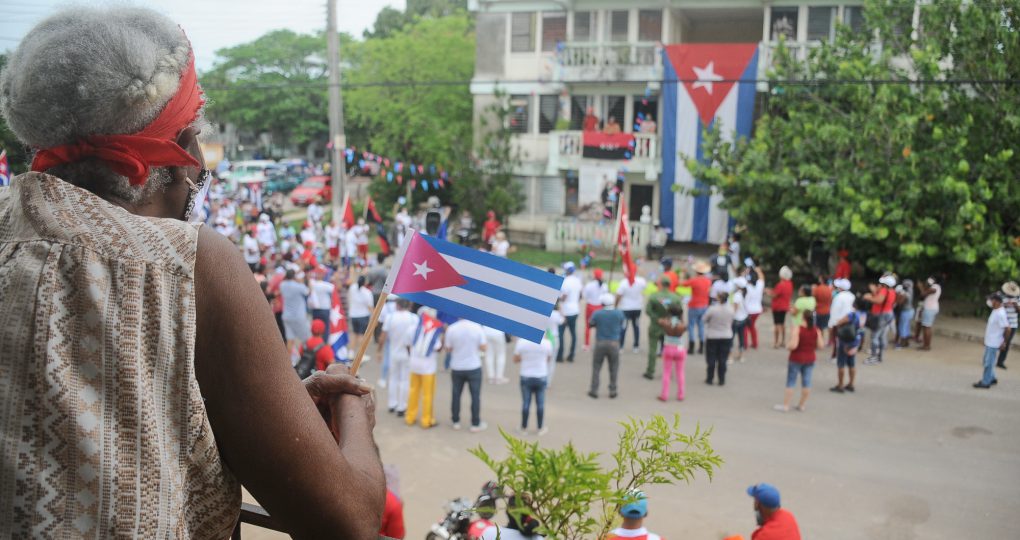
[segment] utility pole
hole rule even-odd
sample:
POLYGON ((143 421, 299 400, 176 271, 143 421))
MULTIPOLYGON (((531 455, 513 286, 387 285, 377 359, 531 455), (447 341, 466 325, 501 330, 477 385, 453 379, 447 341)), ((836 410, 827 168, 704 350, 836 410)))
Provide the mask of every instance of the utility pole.
POLYGON ((333 219, 338 221, 341 217, 341 206, 346 190, 346 161, 344 153, 346 142, 344 131, 343 103, 340 82, 340 62, 339 39, 336 25, 337 17, 337 0, 327 0, 327 26, 328 72, 329 81, 328 96, 329 122, 330 139, 332 143, 331 164, 332 199, 331 203, 333 219))

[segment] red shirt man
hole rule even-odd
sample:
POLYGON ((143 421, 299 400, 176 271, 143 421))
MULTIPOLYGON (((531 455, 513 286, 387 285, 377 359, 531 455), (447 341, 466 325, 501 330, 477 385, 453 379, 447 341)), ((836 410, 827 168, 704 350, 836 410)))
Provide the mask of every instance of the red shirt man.
POLYGON ((823 282, 816 285, 812 289, 812 294, 816 300, 816 314, 821 315, 829 315, 833 296, 833 287, 823 282))
POLYGON ((311 327, 312 337, 307 340, 302 348, 302 352, 306 350, 313 350, 321 344, 325 345, 316 352, 315 360, 316 370, 325 371, 328 366, 334 362, 334 351, 329 345, 324 343, 325 325, 322 320, 317 319, 312 321, 311 327))
POLYGON ((838 254, 839 258, 834 275, 834 279, 849 279, 851 271, 851 264, 848 258, 849 253, 845 250, 840 250, 838 254))
POLYGON ((495 236, 502 224, 497 220, 494 212, 490 210, 487 213, 487 219, 483 225, 483 243, 488 244, 495 236))
POLYGON ((760 483, 748 488, 747 493, 754 498, 754 507, 760 526, 751 535, 752 540, 801 540, 798 525, 792 513, 780 507, 780 495, 778 489, 768 483, 760 483))

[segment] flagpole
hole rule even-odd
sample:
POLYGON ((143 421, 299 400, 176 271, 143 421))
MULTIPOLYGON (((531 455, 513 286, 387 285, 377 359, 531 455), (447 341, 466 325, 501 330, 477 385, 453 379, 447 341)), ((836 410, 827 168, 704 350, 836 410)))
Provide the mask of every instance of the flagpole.
POLYGON ((350 370, 351 375, 356 376, 362 362, 362 360, 378 322, 382 309, 386 302, 387 297, 389 293, 381 291, 379 299, 371 315, 368 325, 360 343, 355 357, 350 370))
POLYGON ((619 232, 620 220, 623 214, 622 209, 623 200, 622 191, 617 201, 617 215, 614 221, 614 225, 612 233, 613 243, 613 251, 608 283, 611 284, 612 282, 616 262, 619 243, 619 232))

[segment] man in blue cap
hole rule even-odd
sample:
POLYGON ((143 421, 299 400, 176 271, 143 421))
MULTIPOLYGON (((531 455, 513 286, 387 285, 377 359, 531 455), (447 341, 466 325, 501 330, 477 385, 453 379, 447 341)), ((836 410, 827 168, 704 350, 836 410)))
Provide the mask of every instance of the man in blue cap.
POLYGON ((644 519, 647 515, 647 497, 642 491, 634 491, 631 493, 632 501, 622 506, 619 512, 623 518, 623 522, 622 526, 612 531, 605 540, 626 539, 651 540, 662 540, 660 536, 647 531, 643 524, 644 519))
POLYGON ((770 484, 763 483, 750 486, 747 490, 748 495, 754 498, 754 507, 758 528, 752 533, 751 540, 800 540, 801 538, 796 520, 792 513, 780 507, 780 494, 777 488, 770 484))

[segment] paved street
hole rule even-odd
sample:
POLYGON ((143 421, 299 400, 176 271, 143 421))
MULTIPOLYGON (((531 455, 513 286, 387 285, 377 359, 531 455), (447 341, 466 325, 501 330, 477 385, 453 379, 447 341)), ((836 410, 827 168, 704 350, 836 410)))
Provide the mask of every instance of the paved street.
MULTIPOLYGON (((892 351, 883 366, 860 366, 856 394, 831 394, 827 389, 835 383, 835 366, 824 360, 815 368, 815 390, 805 412, 778 413, 771 408, 782 399, 786 352, 766 349, 748 353, 746 363, 731 365, 726 387, 704 385, 704 357, 696 354, 687 362, 688 394, 684 402, 661 403, 654 398, 661 382, 641 379, 645 356, 626 352, 621 366, 620 398, 593 400, 585 395, 590 374, 590 355, 579 353, 578 362, 558 368, 555 383, 548 395, 546 416, 551 432, 540 439, 543 445, 561 445, 571 440, 583 450, 607 452, 615 446, 616 422, 632 416, 680 412, 687 431, 697 424, 714 428, 713 445, 726 462, 712 481, 701 477, 690 485, 651 487, 649 527, 667 538, 718 539, 733 533, 748 536, 755 526, 751 502, 743 490, 750 484, 767 480, 781 488, 784 506, 797 515, 804 538, 845 539, 1010 538, 1020 529, 1016 503, 1020 496, 1020 423, 1013 417, 1020 404, 1020 378, 1012 371, 999 373, 1000 384, 991 391, 977 391, 969 385, 980 377, 978 345, 944 338, 936 340, 936 352, 892 351)), ((429 431, 405 427, 401 420, 386 412, 381 391, 376 435, 385 461, 400 466, 408 537, 423 538, 430 524, 442 516, 444 501, 459 496, 474 497, 482 483, 491 478, 485 467, 465 450, 479 444, 500 456, 502 445, 496 425, 512 430, 519 421, 520 392, 516 384, 483 387, 483 417, 491 426, 487 432, 475 435, 449 429, 449 375, 440 374, 437 392, 439 427, 429 431)), ((364 368, 369 381, 377 378, 379 365, 374 361, 364 368)), ((246 531, 247 538, 274 538, 267 531, 246 531)), ((763 316, 762 334, 770 345, 771 328, 763 316)), ((516 381, 516 371, 512 366, 507 373, 516 381)))

